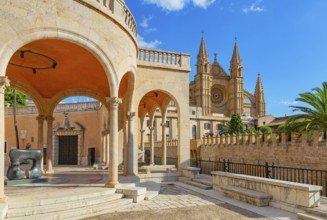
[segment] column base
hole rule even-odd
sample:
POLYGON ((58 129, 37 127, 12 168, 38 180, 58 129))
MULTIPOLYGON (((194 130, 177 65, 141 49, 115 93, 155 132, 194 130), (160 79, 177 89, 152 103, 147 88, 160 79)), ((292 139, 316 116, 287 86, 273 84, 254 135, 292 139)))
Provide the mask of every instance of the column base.
POLYGON ((105 184, 105 187, 112 188, 116 188, 120 185, 119 182, 109 182, 105 184))
POLYGON ((1 196, 0 197, 0 203, 6 203, 8 201, 8 197, 4 195, 3 195, 1 196))
POLYGON ((46 169, 45 174, 54 174, 54 170, 47 170, 46 169))

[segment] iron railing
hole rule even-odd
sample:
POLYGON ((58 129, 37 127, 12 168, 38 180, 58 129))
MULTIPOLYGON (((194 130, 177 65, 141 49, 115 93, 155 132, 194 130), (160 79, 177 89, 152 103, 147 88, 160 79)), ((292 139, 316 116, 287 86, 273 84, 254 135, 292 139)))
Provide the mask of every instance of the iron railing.
POLYGON ((313 185, 318 185, 324 187, 321 193, 323 196, 327 196, 327 170, 310 169, 281 166, 276 166, 273 162, 270 166, 268 162, 266 162, 263 164, 251 164, 232 162, 228 160, 219 161, 199 160, 191 160, 191 166, 201 168, 201 173, 206 174, 211 174, 212 171, 222 171, 227 172, 247 175, 280 180, 313 185))

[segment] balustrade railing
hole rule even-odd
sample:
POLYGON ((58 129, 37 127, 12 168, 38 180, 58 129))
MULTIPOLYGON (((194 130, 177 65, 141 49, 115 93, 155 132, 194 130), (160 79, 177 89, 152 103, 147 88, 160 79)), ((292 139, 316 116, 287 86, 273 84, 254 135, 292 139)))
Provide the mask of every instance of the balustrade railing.
POLYGON ((90 6, 95 5, 91 3, 99 4, 98 5, 102 11, 106 13, 109 11, 112 14, 124 22, 124 25, 132 32, 135 37, 137 36, 137 27, 135 19, 123 0, 78 0, 76 1, 81 1, 85 4, 87 4, 90 6), (107 9, 108 11, 106 12, 103 8, 107 9))
MULTIPOLYGON (((57 105, 54 111, 55 113, 62 112, 66 112, 85 111, 89 111, 98 110, 100 107, 100 103, 98 102, 83 102, 79 103, 73 103, 61 104, 57 105)), ((37 114, 38 112, 37 107, 35 106, 24 106, 22 107, 17 107, 16 112, 18 115, 31 114, 37 114)), ((5 110, 5 114, 8 115, 12 115, 13 113, 13 108, 11 107, 6 107, 5 110)))
POLYGON ((154 63, 170 66, 185 68, 190 68, 190 55, 186 54, 178 53, 151 49, 141 48, 140 47, 138 56, 138 60, 141 61, 149 63, 154 63))

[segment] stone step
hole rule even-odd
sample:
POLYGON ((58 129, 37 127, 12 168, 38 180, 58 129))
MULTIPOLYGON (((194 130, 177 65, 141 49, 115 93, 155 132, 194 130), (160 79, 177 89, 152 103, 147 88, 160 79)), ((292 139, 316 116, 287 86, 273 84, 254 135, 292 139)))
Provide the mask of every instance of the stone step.
POLYGON ((11 217, 9 218, 16 217, 24 216, 37 215, 44 214, 54 212, 61 212, 66 210, 82 208, 87 206, 91 206, 100 204, 104 204, 108 202, 120 199, 123 197, 123 194, 118 194, 114 193, 109 195, 104 195, 100 197, 84 198, 79 200, 67 201, 62 203, 58 203, 42 205, 14 208, 9 208, 8 212, 7 213, 7 217, 11 217))
POLYGON ((19 201, 9 201, 8 205, 9 209, 25 207, 32 207, 45 205, 56 204, 61 204, 65 202, 71 202, 80 200, 84 199, 101 197, 107 195, 111 195, 115 193, 117 189, 101 189, 101 188, 97 190, 99 191, 89 192, 77 191, 73 190, 69 191, 66 190, 62 192, 56 192, 56 194, 50 193, 48 197, 52 197, 51 198, 41 197, 31 197, 31 194, 29 197, 23 198, 19 201))
POLYGON ((159 191, 147 191, 145 194, 144 200, 150 200, 156 197, 159 193, 159 191))
POLYGON ((201 183, 195 182, 191 180, 189 181, 184 182, 189 185, 191 185, 202 189, 207 190, 212 189, 212 186, 205 185, 201 183))
POLYGON ((207 180, 198 178, 193 178, 192 181, 205 185, 212 187, 213 185, 213 183, 207 180))
POLYGON ((301 220, 325 220, 326 218, 310 214, 306 213, 297 213, 297 217, 301 220))
POLYGON ((4 218, 7 220, 27 220, 25 219, 34 220, 55 220, 53 219, 60 220, 74 220, 83 219, 104 214, 113 212, 119 209, 124 206, 131 204, 132 204, 133 200, 134 199, 118 199, 120 200, 116 200, 105 203, 77 208, 68 210, 37 215, 25 216, 9 218, 4 218))
POLYGON ((190 178, 186 177, 178 177, 178 181, 183 183, 187 183, 185 182, 192 180, 190 178))
POLYGON ((307 212, 307 213, 322 217, 326 218, 327 220, 327 210, 324 210, 320 209, 321 206, 317 208, 308 208, 304 210, 307 212))

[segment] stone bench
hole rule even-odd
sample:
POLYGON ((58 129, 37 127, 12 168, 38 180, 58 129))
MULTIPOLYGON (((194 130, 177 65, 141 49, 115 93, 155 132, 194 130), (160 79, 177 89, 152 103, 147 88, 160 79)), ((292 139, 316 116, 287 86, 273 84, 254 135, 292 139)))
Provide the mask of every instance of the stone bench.
POLYGON ((198 178, 200 174, 200 170, 202 169, 195 167, 185 167, 183 168, 182 169, 182 174, 183 176, 191 179, 196 178, 198 178))
POLYGON ((139 171, 144 171, 148 174, 150 174, 152 172, 165 172, 170 173, 168 172, 176 171, 176 169, 175 165, 152 165, 147 166, 143 166, 139 168, 139 171))
POLYGON ((234 199, 235 199, 254 205, 262 207, 263 206, 269 206, 269 201, 273 198, 272 195, 264 193, 238 187, 232 186, 222 186, 220 189, 224 194, 225 195, 234 199))
POLYGON ((312 185, 279 180, 265 178, 245 175, 230 173, 223 172, 219 171, 212 172, 213 180, 213 186, 214 190, 221 191, 221 187, 233 186, 246 189, 264 193, 272 195, 273 197, 272 201, 269 204, 272 206, 279 207, 286 206, 297 209, 308 208, 316 207, 320 205, 320 192, 323 188, 320 186, 312 185))

